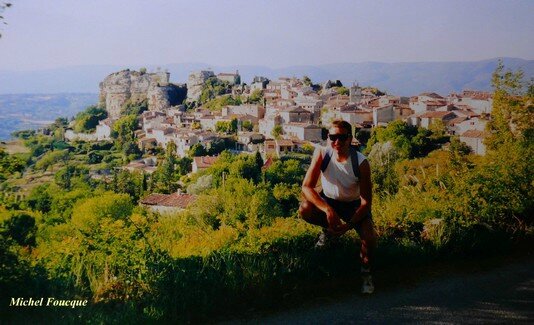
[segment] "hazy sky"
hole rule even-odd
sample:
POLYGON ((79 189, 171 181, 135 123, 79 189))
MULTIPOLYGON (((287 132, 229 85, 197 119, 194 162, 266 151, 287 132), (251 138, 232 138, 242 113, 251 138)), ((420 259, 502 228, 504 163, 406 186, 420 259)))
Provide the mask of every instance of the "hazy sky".
POLYGON ((250 0, 175 1, 167 0, 10 0, 14 5, 3 13, 8 24, 0 27, 3 35, 0 41, 0 70, 28 70, 92 64, 139 65, 200 62, 217 65, 247 64, 280 67, 295 65, 372 61, 395 62, 436 61, 472 61, 505 56, 534 59, 534 1, 470 0, 455 1, 409 0, 330 1, 250 0))

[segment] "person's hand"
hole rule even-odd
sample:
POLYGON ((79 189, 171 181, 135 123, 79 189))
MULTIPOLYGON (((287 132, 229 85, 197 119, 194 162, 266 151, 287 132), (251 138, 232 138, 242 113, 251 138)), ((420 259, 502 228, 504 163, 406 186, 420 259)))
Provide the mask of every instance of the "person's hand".
POLYGON ((341 220, 340 218, 332 207, 328 206, 324 212, 325 212, 327 220, 329 227, 327 227, 331 230, 335 231, 342 225, 341 220))
POLYGON ((337 237, 340 236, 344 234, 351 229, 352 229, 352 226, 350 224, 346 223, 341 223, 335 228, 329 228, 328 230, 330 234, 337 237))

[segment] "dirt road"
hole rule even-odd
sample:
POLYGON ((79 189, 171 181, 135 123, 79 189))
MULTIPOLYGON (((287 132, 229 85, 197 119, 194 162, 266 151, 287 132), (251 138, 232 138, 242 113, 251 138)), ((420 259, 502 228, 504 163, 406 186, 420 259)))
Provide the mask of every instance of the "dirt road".
POLYGON ((265 316, 250 316, 245 319, 233 320, 228 323, 259 324, 358 324, 370 323, 374 324, 423 323, 457 324, 474 323, 534 323, 534 259, 532 255, 491 266, 485 265, 477 266, 477 262, 471 262, 471 267, 456 270, 452 267, 440 271, 435 275, 430 275, 415 281, 411 280, 388 288, 381 288, 377 282, 377 292, 369 297, 356 294, 340 298, 319 297, 305 306, 265 316))

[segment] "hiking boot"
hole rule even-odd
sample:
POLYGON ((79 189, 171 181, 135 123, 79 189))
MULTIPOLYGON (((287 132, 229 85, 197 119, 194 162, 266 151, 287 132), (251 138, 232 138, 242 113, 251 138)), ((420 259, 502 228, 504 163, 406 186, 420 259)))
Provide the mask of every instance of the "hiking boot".
POLYGON ((330 237, 327 233, 323 231, 318 236, 317 242, 316 243, 314 247, 316 248, 314 249, 322 249, 328 247, 330 244, 330 237))
POLYGON ((326 229, 322 229, 324 230, 318 235, 317 243, 316 241, 315 248, 318 249, 322 249, 334 246, 338 244, 339 244, 339 236, 337 236, 330 234, 326 229))
POLYGON ((374 291, 374 285, 372 280, 372 276, 368 274, 364 275, 362 275, 362 286, 361 290, 362 294, 372 294, 374 291))

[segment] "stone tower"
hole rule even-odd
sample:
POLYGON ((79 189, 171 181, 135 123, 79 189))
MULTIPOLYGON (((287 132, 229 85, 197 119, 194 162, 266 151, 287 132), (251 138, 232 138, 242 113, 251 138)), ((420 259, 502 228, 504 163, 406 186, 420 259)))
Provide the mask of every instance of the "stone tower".
POLYGON ((354 82, 350 88, 349 93, 349 104, 358 104, 361 102, 362 96, 362 91, 361 87, 359 87, 358 83, 354 82))

